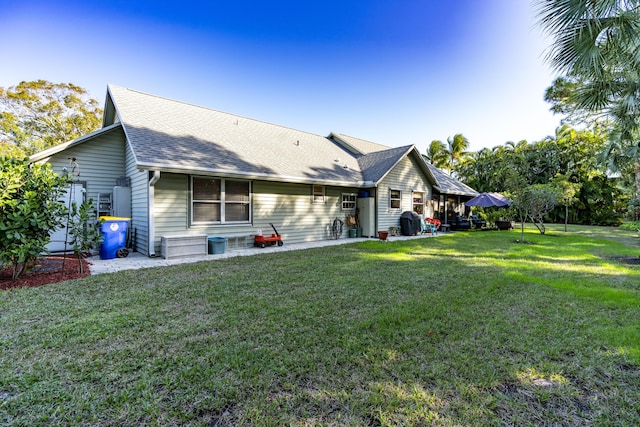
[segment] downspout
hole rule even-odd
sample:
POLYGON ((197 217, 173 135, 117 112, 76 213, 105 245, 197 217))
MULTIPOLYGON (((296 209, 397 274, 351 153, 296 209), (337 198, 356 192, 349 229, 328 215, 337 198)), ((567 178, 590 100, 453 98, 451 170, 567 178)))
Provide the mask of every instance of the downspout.
POLYGON ((156 182, 160 179, 160 171, 154 170, 152 176, 149 181, 148 198, 148 251, 149 257, 156 257, 155 248, 155 237, 154 214, 154 206, 155 186, 156 182))
POLYGON ((378 213, 380 200, 379 199, 379 189, 378 184, 376 181, 374 188, 375 188, 375 192, 374 197, 375 197, 374 208, 374 213, 375 211, 374 218, 375 227, 374 232, 374 238, 378 236, 379 224, 379 211, 378 213))

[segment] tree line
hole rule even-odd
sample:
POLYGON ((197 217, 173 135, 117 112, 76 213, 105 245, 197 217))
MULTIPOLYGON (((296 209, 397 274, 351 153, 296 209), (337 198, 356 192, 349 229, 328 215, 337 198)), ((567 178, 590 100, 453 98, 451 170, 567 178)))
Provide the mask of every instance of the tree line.
MULTIPOLYGON (((605 129, 577 129, 565 125, 558 128, 555 135, 536 142, 520 141, 516 143, 511 141, 492 148, 484 148, 476 152, 468 152, 463 148, 453 157, 449 151, 453 146, 442 145, 439 152, 433 150, 434 142, 428 147, 425 158, 436 166, 449 171, 458 179, 479 192, 500 192, 513 197, 530 186, 549 186, 555 190, 556 208, 547 213, 545 220, 553 222, 567 221, 575 224, 614 225, 619 224, 629 209, 629 204, 632 200, 630 189, 634 187, 628 179, 607 169, 603 155, 609 136, 605 129)), ((458 134, 460 140, 467 139, 458 134)))

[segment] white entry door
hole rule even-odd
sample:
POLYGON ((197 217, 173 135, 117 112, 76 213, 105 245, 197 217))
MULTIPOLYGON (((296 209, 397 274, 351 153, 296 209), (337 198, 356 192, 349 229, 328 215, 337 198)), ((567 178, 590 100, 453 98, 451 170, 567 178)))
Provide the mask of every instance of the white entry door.
MULTIPOLYGON (((51 238, 50 243, 45 247, 52 252, 62 252, 66 250, 71 251, 72 249, 68 244, 65 249, 65 241, 68 235, 66 226, 67 218, 64 218, 64 225, 50 233, 51 238)), ((83 184, 72 184, 63 196, 63 197, 60 201, 65 203, 65 207, 69 208, 71 205, 70 201, 76 203, 79 207, 84 201, 83 184)))

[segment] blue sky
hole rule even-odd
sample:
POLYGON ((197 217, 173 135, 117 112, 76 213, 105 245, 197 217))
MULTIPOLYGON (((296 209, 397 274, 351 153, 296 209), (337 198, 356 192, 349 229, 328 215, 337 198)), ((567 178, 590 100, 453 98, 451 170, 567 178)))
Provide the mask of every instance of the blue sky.
POLYGON ((55 82, 70 82, 83 87, 102 103, 109 83, 322 135, 338 132, 392 146, 415 144, 422 153, 433 139, 444 140, 458 132, 467 136, 473 151, 524 139, 532 142, 553 134, 561 118, 552 115, 542 96, 554 77, 542 59, 548 45, 535 21, 535 11, 528 0, 433 0, 213 1, 152 2, 142 1, 0 1, 1 87, 8 87, 25 80, 43 79, 55 82))

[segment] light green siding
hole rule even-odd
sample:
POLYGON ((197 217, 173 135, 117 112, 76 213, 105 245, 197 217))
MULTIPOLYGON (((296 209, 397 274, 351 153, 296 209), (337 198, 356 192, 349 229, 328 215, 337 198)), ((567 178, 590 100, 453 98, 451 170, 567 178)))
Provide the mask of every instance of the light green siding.
MULTIPOLYGON (((311 185, 274 183, 268 182, 255 182, 254 187, 254 225, 256 229, 261 229, 266 233, 272 231, 269 222, 273 223, 286 240, 292 242, 303 242, 330 239, 333 220, 337 217, 344 221, 347 214, 353 214, 341 210, 341 198, 343 193, 357 193, 357 188, 325 187, 325 203, 313 203, 311 185)), ((346 237, 344 232, 342 237, 346 237)))
POLYGON ((154 213, 155 217, 155 227, 156 235, 161 235, 169 233, 175 230, 179 230, 183 233, 188 227, 188 217, 189 183, 187 175, 183 175, 167 173, 162 173, 160 179, 155 185, 154 213))
POLYGON ((148 219, 148 172, 137 169, 133 155, 130 148, 127 143, 125 152, 126 156, 126 174, 131 180, 131 199, 132 218, 130 226, 132 232, 135 237, 135 249, 143 254, 148 255, 148 232, 149 228, 148 219))
POLYGON ((397 164, 381 182, 378 186, 378 198, 377 202, 378 212, 378 229, 386 230, 390 227, 396 227, 400 225, 399 219, 402 213, 406 211, 412 211, 412 196, 413 192, 424 192, 426 201, 431 198, 432 191, 432 187, 425 177, 416 161, 412 156, 407 156, 397 164), (401 209, 390 209, 390 190, 401 190, 401 209))
MULTIPOLYGON (((235 244, 237 236, 251 236, 261 229, 265 235, 274 232, 268 223, 274 223, 285 244, 300 242, 331 239, 331 225, 336 216, 344 221, 347 214, 352 213, 341 211, 341 198, 343 193, 358 193, 356 188, 325 187, 325 203, 313 203, 311 185, 303 184, 291 184, 256 181, 252 182, 252 220, 250 224, 241 224, 198 226, 190 226, 190 210, 189 175, 162 173, 160 179, 155 186, 154 210, 155 226, 155 242, 156 254, 160 253, 161 236, 176 234, 205 234, 209 236, 228 237, 235 244)), ((346 227, 343 237, 347 236, 346 227)), ((238 244, 245 243, 243 238, 238 244)))
POLYGON ((116 180, 126 174, 124 149, 125 141, 124 134, 121 128, 116 128, 109 132, 98 136, 82 144, 74 146, 43 160, 52 164, 54 171, 61 174, 64 167, 71 169, 69 157, 75 157, 81 174, 75 179, 85 184, 87 199, 92 198, 96 201, 98 193, 103 192, 111 193, 116 184, 116 180))

